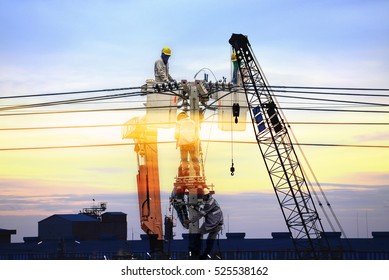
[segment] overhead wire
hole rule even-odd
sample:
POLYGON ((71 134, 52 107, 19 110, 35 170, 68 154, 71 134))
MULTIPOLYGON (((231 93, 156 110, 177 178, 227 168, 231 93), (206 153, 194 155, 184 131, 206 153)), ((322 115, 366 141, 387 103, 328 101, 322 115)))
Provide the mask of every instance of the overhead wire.
POLYGON ((385 98, 389 97, 389 95, 385 94, 374 94, 368 93, 370 94, 353 93, 349 93, 333 92, 326 92, 306 91, 302 91, 282 90, 276 90, 272 89, 273 92, 290 93, 308 94, 323 95, 329 95, 348 96, 367 97, 380 97, 385 98))
POLYGON ((35 94, 19 95, 11 96, 13 95, 7 96, 0 96, 0 99, 9 99, 22 98, 41 97, 53 96, 64 95, 83 94, 88 93, 107 92, 112 91, 117 91, 132 90, 139 89, 142 87, 139 86, 135 87, 125 87, 121 88, 101 89, 90 90, 76 91, 63 92, 49 93, 35 94))
POLYGON ((284 86, 272 85, 268 87, 272 89, 275 88, 285 88, 304 89, 319 89, 334 90, 338 90, 357 91, 389 91, 389 88, 374 88, 354 87, 334 87, 314 86, 284 86))
MULTIPOLYGON (((125 146, 130 145, 134 145, 134 143, 104 143, 100 144, 95 144, 73 145, 46 146, 28 147, 16 147, 0 148, 0 151, 9 151, 30 150, 56 149, 79 148, 87 148, 104 147, 125 146)), ((389 145, 369 145, 347 144, 342 144, 320 143, 298 143, 294 145, 302 146, 325 147, 332 147, 363 148, 381 148, 388 149, 389 145)), ((231 141, 225 140, 201 140, 201 142, 217 143, 224 144, 231 144, 231 141)), ((234 140, 234 144, 249 144, 253 145, 258 143, 257 142, 251 141, 234 140)), ((160 141, 156 142, 147 142, 150 144, 172 144, 177 143, 174 141, 160 141)))
POLYGON ((20 105, 4 107, 0 108, 0 111, 3 111, 19 109, 33 108, 40 107, 54 106, 61 105, 76 104, 86 102, 104 100, 109 99, 113 99, 129 97, 140 96, 141 92, 129 92, 131 93, 115 94, 116 95, 99 96, 83 98, 73 99, 64 100, 48 102, 38 103, 20 105))
POLYGON ((277 94, 273 96, 279 97, 295 99, 311 100, 320 101, 330 102, 337 103, 341 103, 356 104, 360 105, 377 106, 389 106, 389 104, 383 103, 364 102, 359 101, 341 100, 331 99, 313 98, 308 97, 290 96, 277 94))
MULTIPOLYGON (((111 95, 98 96, 75 99, 47 102, 32 104, 28 104, 4 107, 0 108, 0 111, 10 111, 16 109, 21 109, 52 106, 58 105, 79 104, 79 103, 92 102, 103 100, 114 99, 144 95, 146 93, 136 92, 132 92, 128 93, 124 93, 111 95)), ((389 104, 383 103, 379 103, 343 100, 339 100, 294 96, 282 95, 278 94, 274 96, 286 98, 302 99, 335 103, 343 103, 364 105, 373 106, 389 106, 389 104)), ((45 94, 41 94, 18 96, 7 96, 1 98, 12 98, 44 96, 87 93, 123 90, 138 89, 141 87, 130 87, 128 88, 105 89, 99 90, 93 90, 45 94)), ((386 111, 368 110, 342 110, 334 108, 306 108, 286 107, 282 110, 297 110, 320 111, 345 112, 364 113, 387 113, 386 111)), ((27 112, 21 113, 21 115, 34 114, 47 114, 81 112, 85 112, 107 111, 111 110, 115 111, 120 110, 126 110, 122 108, 111 108, 113 109, 78 110, 51 112, 35 112, 29 113, 27 112)), ((230 92, 228 92, 219 96, 214 101, 207 105, 207 109, 216 109, 211 107, 219 100, 230 94, 230 92)), ((357 88, 324 88, 326 89, 373 90, 387 90, 385 89, 357 88)), ((309 92, 315 94, 333 94, 338 95, 344 93, 313 92, 309 92)), ((159 94, 176 95, 178 96, 176 92, 162 92, 159 94)), ((0 114, 0 116, 14 116, 19 114, 10 113, 8 114, 0 114)), ((325 87, 290 87, 293 88, 323 88, 325 87)), ((212 92, 212 94, 225 91, 223 89, 219 89, 216 91, 212 92)), ((300 94, 305 92, 299 91, 300 94)))
MULTIPOLYGON (((52 114, 77 113, 103 112, 115 111, 138 110, 144 110, 146 107, 126 107, 124 108, 108 108, 100 109, 68 110, 46 111, 31 112, 13 113, 4 113, 0 114, 0 117, 15 116, 33 115, 52 114)), ((330 112, 353 113, 374 113, 385 114, 389 113, 389 111, 377 110, 371 110, 351 109, 319 108, 308 108, 284 107, 283 110, 299 111, 324 112, 330 112)), ((147 107, 149 109, 178 108, 175 106, 154 106, 152 107, 147 107)), ((215 110, 215 108, 212 109, 215 110)))
MULTIPOLYGON (((93 128, 114 127, 123 126, 123 124, 92 124, 90 125, 73 125, 51 126, 25 127, 6 127, 0 128, 0 131, 25 130, 34 130, 57 129, 64 129, 93 128)), ((376 126, 389 125, 389 122, 314 122, 316 121, 308 122, 293 121, 286 124, 291 125, 341 125, 372 126, 376 126)), ((157 124, 170 125, 175 124, 175 122, 162 122, 158 123, 148 123, 148 125, 159 125, 157 124)), ((213 124, 219 121, 214 121, 215 114, 212 114, 212 121, 208 121, 206 120, 202 123, 208 123, 213 124)), ((250 124, 251 122, 246 121, 245 124, 250 124)), ((211 134, 211 128, 208 134, 211 134)), ((210 136, 207 137, 210 139, 210 136)))
MULTIPOLYGON (((47 111, 34 112, 12 113, 6 113, 0 114, 0 117, 13 116, 37 115, 58 114, 79 113, 88 113, 118 111, 132 111, 143 110, 147 107, 126 107, 122 108, 117 108, 95 109, 73 110, 69 110, 47 111)), ((176 106, 151 106, 146 108, 150 109, 163 109, 176 108, 176 106)))

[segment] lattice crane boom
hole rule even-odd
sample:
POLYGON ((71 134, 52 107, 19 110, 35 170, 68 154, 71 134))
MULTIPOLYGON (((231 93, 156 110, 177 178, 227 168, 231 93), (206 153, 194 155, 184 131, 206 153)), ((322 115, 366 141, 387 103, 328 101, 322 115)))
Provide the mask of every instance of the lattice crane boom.
POLYGON ((330 248, 328 242, 323 233, 323 228, 299 161, 295 151, 287 129, 283 122, 279 109, 273 99, 272 93, 264 75, 255 58, 247 37, 241 34, 233 34, 229 40, 237 59, 242 83, 245 93, 257 142, 263 158, 287 226, 292 238, 298 256, 303 259, 320 258, 325 258, 324 252, 328 252, 330 248))

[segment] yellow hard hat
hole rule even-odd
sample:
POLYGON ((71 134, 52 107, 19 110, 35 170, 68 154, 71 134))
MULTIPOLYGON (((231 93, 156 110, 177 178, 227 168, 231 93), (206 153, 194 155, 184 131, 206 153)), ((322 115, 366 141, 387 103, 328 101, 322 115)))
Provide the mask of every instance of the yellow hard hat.
POLYGON ((166 55, 171 56, 171 49, 169 47, 165 47, 162 49, 162 53, 166 55))
POLYGON ((232 62, 237 61, 236 55, 235 51, 233 54, 232 52, 231 59, 232 62))
POLYGON ((188 114, 186 112, 182 112, 177 115, 177 120, 181 120, 188 117, 188 114))

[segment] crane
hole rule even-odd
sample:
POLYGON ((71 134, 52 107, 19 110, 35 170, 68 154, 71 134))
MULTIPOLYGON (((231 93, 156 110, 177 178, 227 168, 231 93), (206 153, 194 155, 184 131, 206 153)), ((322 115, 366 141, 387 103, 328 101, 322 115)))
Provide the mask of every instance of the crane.
POLYGON ((163 223, 169 227, 173 223, 167 216, 163 222, 162 218, 158 156, 158 128, 168 128, 170 120, 175 115, 176 97, 161 100, 162 96, 154 93, 154 84, 152 80, 147 80, 146 85, 142 87, 143 94, 147 95, 147 110, 145 116, 137 117, 133 117, 122 126, 122 139, 133 139, 134 143, 134 150, 137 156, 138 173, 136 177, 139 209, 141 229, 149 236, 150 242, 150 248, 152 252, 163 252, 163 223), (154 108, 158 105, 167 105, 167 109, 157 110, 154 108), (166 117, 161 119, 161 115, 166 117))
POLYGON ((141 227, 144 232, 155 235, 156 239, 161 240, 163 236, 160 192, 157 138, 157 129, 146 125, 144 118, 134 117, 125 124, 123 134, 123 138, 133 139, 135 143, 134 150, 137 154, 138 172, 137 176, 136 176, 141 227))
POLYGON ((292 238, 295 249, 300 259, 317 259, 326 258, 326 254, 330 251, 329 241, 325 238, 323 227, 317 210, 312 197, 300 163, 298 159, 287 128, 278 109, 267 81, 255 57, 247 36, 240 34, 233 34, 229 40, 238 62, 239 71, 249 110, 256 139, 285 221, 292 238))

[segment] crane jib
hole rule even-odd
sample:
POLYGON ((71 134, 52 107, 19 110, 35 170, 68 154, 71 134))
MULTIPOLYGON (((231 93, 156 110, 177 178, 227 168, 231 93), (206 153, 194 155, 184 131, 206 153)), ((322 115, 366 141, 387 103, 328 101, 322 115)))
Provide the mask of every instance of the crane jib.
POLYGON ((233 53, 236 58, 242 86, 244 90, 259 148, 263 158, 286 224, 291 236, 296 252, 301 259, 326 259, 334 257, 334 251, 331 251, 329 243, 322 226, 321 221, 312 198, 305 176, 289 135, 288 131, 283 123, 281 115, 274 101, 273 95, 265 77, 251 49, 247 36, 233 33, 229 41, 233 49, 233 53))

